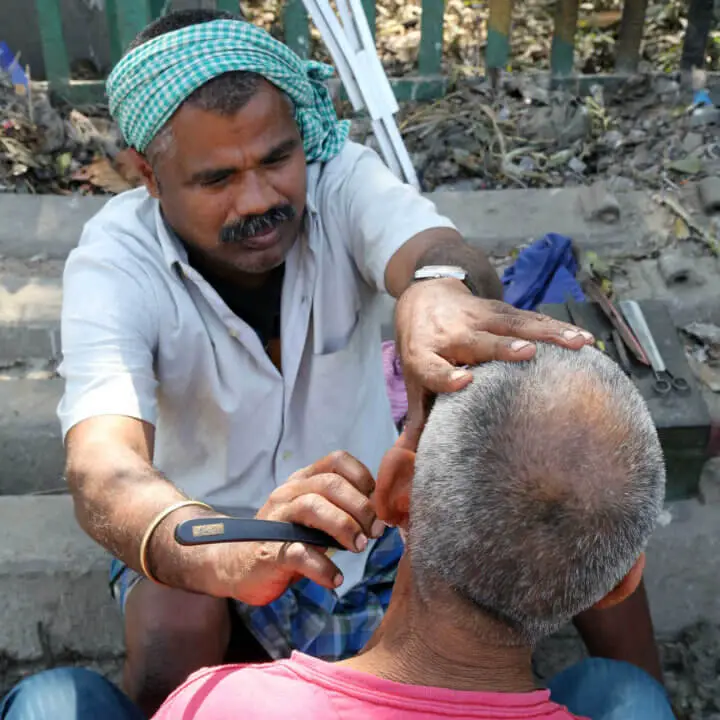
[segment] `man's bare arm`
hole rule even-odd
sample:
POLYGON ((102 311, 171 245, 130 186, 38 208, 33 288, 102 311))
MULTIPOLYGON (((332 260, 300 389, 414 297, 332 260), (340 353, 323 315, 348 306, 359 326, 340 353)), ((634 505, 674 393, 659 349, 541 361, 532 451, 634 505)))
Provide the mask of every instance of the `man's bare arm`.
POLYGON ((466 243, 457 231, 446 228, 434 228, 418 233, 399 248, 388 264, 385 274, 386 287, 393 297, 398 298, 409 286, 416 270, 425 265, 456 265, 462 267, 468 274, 481 297, 489 299, 502 300, 503 293, 500 279, 483 251, 466 243))
MULTIPOLYGON (((68 483, 73 496, 76 516, 81 527, 95 540, 120 560, 140 573, 140 543, 145 532, 155 517, 166 508, 187 498, 165 477, 152 466, 154 427, 139 420, 123 416, 109 415, 87 419, 70 430, 66 438, 68 483)), ((148 548, 148 567, 163 583, 190 591, 210 593, 215 583, 213 571, 217 546, 184 548, 175 542, 173 535, 175 525, 185 519, 218 515, 199 507, 188 507, 176 511, 163 521, 155 532, 148 548)))
MULTIPOLYGON (((168 479, 152 467, 154 428, 142 421, 116 415, 95 417, 79 424, 67 434, 67 474, 79 523, 86 532, 116 557, 135 570, 140 571, 140 548, 142 537, 156 516, 170 506, 186 498, 168 479)), ((298 543, 251 543, 223 544, 186 548, 174 542, 174 528, 181 520, 219 515, 199 507, 179 509, 161 522, 148 547, 149 568, 158 580, 170 586, 219 597, 232 597, 252 605, 263 605, 275 599, 298 577, 304 576, 331 589, 338 584, 338 568, 320 550, 298 543)), ((261 519, 301 523, 327 532, 352 551, 358 551, 358 536, 377 537, 384 529, 375 527, 375 516, 369 498, 375 484, 367 468, 346 453, 334 453, 295 473, 285 483, 274 490, 257 515, 261 519)))

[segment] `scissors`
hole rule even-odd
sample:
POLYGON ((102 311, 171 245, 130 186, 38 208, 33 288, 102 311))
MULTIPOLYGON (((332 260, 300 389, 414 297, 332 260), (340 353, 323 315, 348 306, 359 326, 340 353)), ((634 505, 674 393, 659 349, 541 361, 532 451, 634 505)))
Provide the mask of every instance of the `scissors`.
POLYGON ((636 301, 620 301, 619 306, 626 320, 649 359, 654 378, 653 387, 654 391, 660 395, 666 395, 673 391, 683 394, 689 394, 690 386, 686 379, 673 376, 667 367, 661 355, 642 310, 636 301))

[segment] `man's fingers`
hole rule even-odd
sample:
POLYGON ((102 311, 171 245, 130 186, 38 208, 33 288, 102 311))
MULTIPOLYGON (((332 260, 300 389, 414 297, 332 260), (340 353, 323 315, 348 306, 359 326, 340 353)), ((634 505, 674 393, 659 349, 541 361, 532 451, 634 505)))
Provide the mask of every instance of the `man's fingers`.
POLYGON ((304 482, 305 493, 310 493, 320 495, 326 499, 333 505, 353 517, 366 535, 374 537, 382 534, 382 529, 375 525, 376 517, 369 497, 362 493, 343 476, 331 473, 325 473, 320 475, 315 475, 304 482))
POLYGON ((576 349, 593 342, 594 338, 588 331, 535 312, 519 310, 505 303, 497 301, 489 304, 490 315, 483 319, 482 330, 495 335, 510 337, 532 341, 541 341, 554 342, 576 349))
POLYGON ((305 477, 327 473, 334 473, 344 477, 362 493, 368 496, 373 492, 375 483, 372 475, 367 467, 352 455, 344 451, 335 451, 304 469, 300 473, 305 477))
POLYGON ((367 545, 369 535, 359 523, 348 513, 335 505, 321 494, 309 493, 298 497, 290 503, 285 510, 282 520, 300 524, 320 530, 330 535, 350 551, 357 552, 364 550, 367 545))
MULTIPOLYGON (((472 374, 468 371, 457 367, 436 353, 430 352, 426 352, 411 356, 411 361, 406 362, 406 377, 418 377, 422 379, 423 391, 433 394, 452 392, 462 389, 472 380, 472 374), (407 365, 411 363, 412 368, 407 370, 407 365)), ((408 403, 415 405, 419 402, 417 397, 411 397, 410 389, 408 389, 408 403)))
POLYGON ((299 574, 324 587, 331 589, 338 587, 342 582, 343 578, 341 573, 332 561, 320 551, 310 546, 296 542, 283 544, 278 555, 278 563, 288 570, 295 574, 299 574))

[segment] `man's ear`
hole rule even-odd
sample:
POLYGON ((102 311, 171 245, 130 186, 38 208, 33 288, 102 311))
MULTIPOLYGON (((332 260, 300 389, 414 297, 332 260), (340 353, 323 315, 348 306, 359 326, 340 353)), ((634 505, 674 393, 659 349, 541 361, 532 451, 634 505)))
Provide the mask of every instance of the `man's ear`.
POLYGON ((127 149, 127 157, 135 171, 151 196, 155 198, 159 198, 159 186, 153 169, 146 157, 132 148, 127 149))
POLYGON ((594 605, 593 609, 603 610, 616 606, 632 595, 637 589, 642 579, 645 562, 645 555, 643 552, 634 565, 627 574, 614 589, 594 605))
POLYGON ((379 467, 373 499, 376 513, 379 518, 388 525, 396 527, 406 527, 408 519, 411 489, 415 465, 415 452, 407 447, 407 443, 403 433, 392 448, 384 456, 379 467))

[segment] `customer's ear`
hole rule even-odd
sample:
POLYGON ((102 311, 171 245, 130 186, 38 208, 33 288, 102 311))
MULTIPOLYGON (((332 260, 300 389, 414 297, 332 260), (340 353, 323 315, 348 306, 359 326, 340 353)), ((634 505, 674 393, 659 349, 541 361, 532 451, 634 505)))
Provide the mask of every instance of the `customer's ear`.
POLYGON ((415 465, 415 451, 408 447, 406 438, 403 433, 392 448, 386 453, 381 462, 377 477, 373 501, 377 516, 388 525, 395 527, 406 527, 408 519, 411 488, 415 465))
POLYGON ((645 555, 643 552, 638 559, 635 564, 615 588, 597 603, 592 607, 599 610, 608 609, 617 605, 624 601, 636 591, 642 579, 645 562, 645 555))

